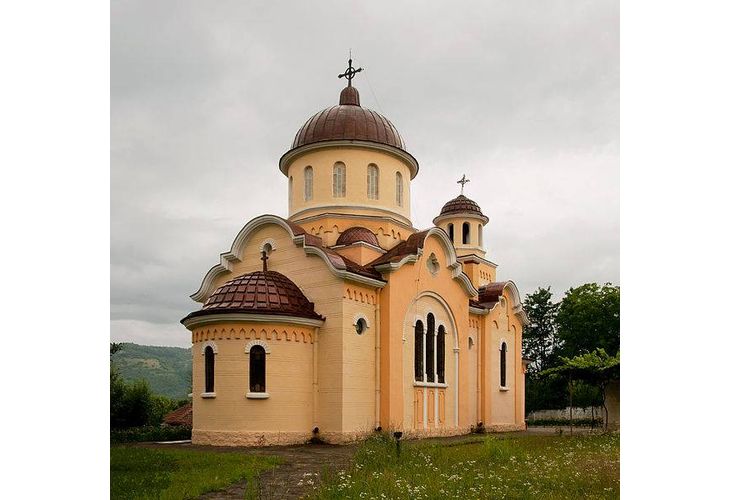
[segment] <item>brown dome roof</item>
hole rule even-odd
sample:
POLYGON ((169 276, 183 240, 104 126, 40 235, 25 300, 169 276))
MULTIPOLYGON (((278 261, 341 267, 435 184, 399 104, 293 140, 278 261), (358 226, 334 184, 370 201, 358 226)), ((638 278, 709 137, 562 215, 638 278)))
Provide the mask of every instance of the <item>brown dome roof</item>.
POLYGON ((446 203, 443 207, 440 213, 441 216, 445 215, 461 213, 471 213, 481 217, 485 217, 477 203, 462 194, 446 203))
POLYGON ((292 144, 292 149, 302 146, 318 142, 334 140, 355 140, 368 141, 387 145, 406 151, 401 137, 394 125, 385 117, 374 111, 360 106, 359 93, 355 87, 345 87, 341 92, 339 105, 327 108, 317 113, 307 120, 297 133, 292 144))
POLYGON ((370 230, 363 227, 356 226, 347 229, 339 236, 336 242, 336 245, 349 245, 358 242, 364 242, 380 248, 380 246, 375 234, 370 230))
POLYGON ((270 314, 317 319, 324 319, 314 311, 314 304, 309 301, 298 287, 288 278, 282 274, 274 271, 256 271, 238 277, 225 283, 212 293, 203 306, 201 310, 189 314, 183 321, 193 317, 223 313, 237 313, 270 314))

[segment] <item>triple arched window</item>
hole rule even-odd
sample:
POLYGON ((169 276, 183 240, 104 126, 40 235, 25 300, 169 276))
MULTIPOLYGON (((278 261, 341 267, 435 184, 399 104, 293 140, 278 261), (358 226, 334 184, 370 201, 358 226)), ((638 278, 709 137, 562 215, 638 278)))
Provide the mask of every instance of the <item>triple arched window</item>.
POLYGON ((400 172, 396 172, 396 202, 398 206, 403 206, 403 177, 400 172))
POLYGON ((311 200, 313 197, 313 169, 310 165, 304 168, 304 200, 307 201, 311 200))
POLYGON ((346 197, 346 168, 344 163, 340 162, 336 162, 333 167, 333 197, 346 197))
POLYGON ((377 200, 379 197, 379 170, 376 164, 369 164, 367 168, 367 194, 369 199, 377 200))
POLYGON ((429 313, 426 319, 426 331, 421 320, 416 321, 414 332, 414 376, 416 381, 432 383, 436 382, 441 383, 445 383, 445 329, 443 325, 439 326, 437 334, 435 327, 435 318, 433 314, 429 313))

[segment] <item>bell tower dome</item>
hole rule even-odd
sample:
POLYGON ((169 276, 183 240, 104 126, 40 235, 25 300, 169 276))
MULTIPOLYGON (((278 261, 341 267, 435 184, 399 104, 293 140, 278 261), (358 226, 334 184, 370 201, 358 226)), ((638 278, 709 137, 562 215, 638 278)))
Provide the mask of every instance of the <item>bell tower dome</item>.
POLYGON ((464 185, 470 181, 464 175, 458 183, 462 184, 462 194, 449 201, 443 206, 439 215, 433 221, 434 225, 441 228, 447 233, 455 248, 458 257, 473 255, 484 258, 486 253, 483 238, 483 227, 489 222, 489 218, 484 214, 478 204, 463 194, 464 185))

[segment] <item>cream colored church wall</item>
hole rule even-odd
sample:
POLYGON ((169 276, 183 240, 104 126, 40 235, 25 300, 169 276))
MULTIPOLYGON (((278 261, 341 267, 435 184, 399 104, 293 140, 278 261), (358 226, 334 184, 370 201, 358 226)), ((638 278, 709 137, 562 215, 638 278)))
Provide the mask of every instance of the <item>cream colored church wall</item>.
POLYGON ((291 189, 289 200, 289 214, 293 221, 319 213, 333 211, 324 207, 359 207, 374 215, 384 216, 389 212, 409 223, 410 219, 410 171, 407 165, 394 156, 374 149, 333 147, 307 152, 297 157, 289 164, 288 171, 291 189), (346 167, 346 196, 337 198, 333 197, 333 167, 336 162, 343 162, 346 167), (379 167, 379 199, 369 199, 367 195, 367 166, 372 163, 379 167), (313 195, 312 200, 304 201, 304 168, 311 165, 313 169, 313 195), (403 178, 403 194, 402 207, 396 203, 396 172, 400 172, 403 178))
POLYGON ((315 311, 327 319, 319 331, 318 368, 319 392, 318 399, 318 426, 333 431, 340 431, 342 426, 341 404, 343 383, 342 362, 342 338, 341 331, 343 318, 342 309, 342 280, 334 275, 319 256, 305 254, 304 250, 294 244, 288 232, 283 228, 275 224, 268 224, 255 229, 251 234, 240 258, 241 262, 233 264, 231 272, 217 278, 214 283, 214 289, 237 276, 262 269, 260 248, 265 241, 273 241, 275 250, 271 252, 268 262, 268 269, 284 274, 298 286, 309 300, 315 303, 315 311))
POLYGON ((343 313, 342 336, 343 345, 342 422, 342 431, 348 433, 370 433, 376 426, 375 401, 375 339, 377 328, 375 315, 377 294, 375 290, 345 282, 343 297, 343 313), (354 322, 363 316, 369 326, 361 335, 356 334, 354 322))
POLYGON ((200 326, 192 331, 193 342, 192 353, 194 421, 193 442, 198 444, 241 445, 264 443, 300 441, 310 435, 313 424, 313 351, 314 329, 306 326, 282 324, 234 323, 222 323, 200 326), (268 399, 249 399, 249 354, 244 351, 252 342, 266 345, 266 391, 269 395, 268 399), (205 398, 204 348, 211 344, 215 352, 214 397, 205 398), (272 429, 276 430, 278 437, 271 436, 272 429))
POLYGON ((501 426, 524 426, 524 375, 522 370, 521 335, 521 326, 515 315, 509 312, 514 305, 505 296, 503 304, 497 305, 487 317, 486 320, 489 331, 488 361, 490 366, 488 383, 490 395, 491 416, 486 423, 497 428, 501 426), (500 349, 503 340, 507 345, 506 368, 506 390, 500 387, 500 349))
POLYGON ((463 262, 462 266, 465 273, 476 288, 486 285, 496 280, 496 267, 480 262, 472 261, 463 262))
POLYGON ((479 325, 480 322, 478 318, 470 315, 469 322, 469 337, 472 342, 467 341, 467 351, 465 357, 469 366, 468 389, 468 419, 469 425, 476 425, 480 419, 478 414, 479 392, 479 378, 478 380, 479 359, 478 361, 480 336, 479 325))
MULTIPOLYGON (((413 323, 412 302, 414 298, 427 292, 443 299, 449 306, 453 316, 459 340, 458 346, 461 353, 467 352, 466 342, 468 329, 468 296, 457 280, 453 279, 447 265, 447 257, 441 242, 433 236, 424 241, 423 256, 414 264, 405 264, 397 271, 390 274, 388 283, 381 293, 381 346, 382 358, 381 387, 382 391, 381 420, 383 427, 411 429, 413 420, 412 401, 414 380, 413 365, 413 323), (441 266, 438 272, 434 277, 425 265, 432 252, 441 266)), ((447 395, 447 419, 448 426, 468 430, 468 399, 467 395, 468 363, 460 360, 458 374, 458 408, 459 418, 458 423, 454 421, 456 393, 457 389, 453 364, 455 360, 452 344, 447 344, 446 361, 446 376, 450 383, 447 395)), ((448 339, 453 338, 447 322, 448 339)), ((433 313, 444 319, 439 309, 433 313)))

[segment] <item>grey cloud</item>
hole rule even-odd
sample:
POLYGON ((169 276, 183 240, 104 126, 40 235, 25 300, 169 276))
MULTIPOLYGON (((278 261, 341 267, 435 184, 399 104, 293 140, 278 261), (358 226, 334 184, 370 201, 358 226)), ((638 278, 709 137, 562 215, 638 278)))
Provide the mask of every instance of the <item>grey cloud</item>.
POLYGON ((489 256, 500 264, 498 277, 515 279, 523 295, 544 284, 558 292, 587 281, 618 281, 618 153, 619 55, 618 2, 531 2, 462 2, 425 5, 421 2, 273 2, 121 1, 112 3, 112 152, 112 215, 111 294, 112 336, 185 346, 189 339, 178 320, 196 306, 188 297, 246 221, 264 212, 286 216, 287 185, 277 166, 299 126, 317 110, 335 103, 343 82, 335 77, 344 69, 348 48, 365 71, 356 81, 364 105, 381 111, 395 123, 422 167, 413 185, 413 222, 426 228, 444 203, 458 193, 456 179, 464 172, 472 179, 465 193, 477 201, 492 219, 486 229, 489 256))

